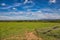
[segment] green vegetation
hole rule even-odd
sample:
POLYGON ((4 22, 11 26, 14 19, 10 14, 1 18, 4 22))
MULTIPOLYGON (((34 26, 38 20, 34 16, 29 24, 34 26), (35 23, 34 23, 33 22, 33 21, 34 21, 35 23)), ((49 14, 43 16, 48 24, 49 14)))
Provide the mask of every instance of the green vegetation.
POLYGON ((41 37, 45 40, 53 40, 54 39, 55 40, 60 40, 59 37, 60 39, 60 36, 55 37, 54 35, 60 35, 60 31, 59 33, 60 29, 56 28, 58 29, 53 29, 53 27, 58 26, 60 27, 60 23, 52 22, 0 22, 0 39, 3 40, 1 39, 11 36, 9 35, 14 35, 21 34, 23 36, 26 30, 32 31, 32 32, 37 30, 34 29, 40 30, 37 32, 39 33, 36 32, 37 36, 41 35, 39 36, 41 37), (46 34, 43 33, 49 30, 53 30, 51 32, 47 32, 46 34))
POLYGON ((45 40, 60 40, 60 31, 59 33, 60 29, 60 26, 54 26, 56 27, 51 27, 43 28, 39 28, 35 29, 36 35, 39 37, 41 37, 45 40))

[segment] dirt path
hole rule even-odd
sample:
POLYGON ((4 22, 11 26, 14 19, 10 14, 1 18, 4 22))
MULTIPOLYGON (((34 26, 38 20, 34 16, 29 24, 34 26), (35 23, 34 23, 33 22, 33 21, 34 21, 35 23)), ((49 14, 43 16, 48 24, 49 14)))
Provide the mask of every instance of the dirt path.
POLYGON ((2 40, 42 40, 42 38, 38 38, 36 35, 35 36, 33 32, 26 32, 24 37, 22 37, 22 36, 18 34, 18 35, 11 36, 4 39, 2 40))
POLYGON ((35 36, 33 32, 30 32, 26 33, 26 39, 29 40, 42 40, 42 38, 38 38, 36 35, 35 36))

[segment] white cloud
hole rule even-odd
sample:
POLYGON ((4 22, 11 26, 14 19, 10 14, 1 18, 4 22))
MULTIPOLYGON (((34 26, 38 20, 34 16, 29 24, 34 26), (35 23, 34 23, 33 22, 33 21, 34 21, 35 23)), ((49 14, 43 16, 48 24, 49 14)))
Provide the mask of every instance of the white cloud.
POLYGON ((31 14, 34 16, 38 19, 60 19, 60 15, 56 13, 44 13, 40 11, 41 12, 38 11, 34 13, 31 14))
POLYGON ((25 0, 24 3, 25 4, 29 1, 27 0, 25 0))
POLYGON ((56 0, 49 0, 50 3, 56 3, 56 0))
POLYGON ((1 3, 1 6, 6 6, 6 4, 5 3, 1 3))
POLYGON ((16 10, 18 10, 14 7, 11 9, 16 10))
POLYGON ((5 7, 0 8, 1 9, 7 9, 15 7, 20 6, 23 4, 21 3, 15 3, 12 5, 7 5, 4 3, 0 4, 3 6, 7 6, 5 7))
MULTIPOLYGON (((2 13, 1 17, 0 15, 0 20, 27 20, 40 19, 60 19, 60 13, 59 15, 60 11, 48 9, 48 11, 52 11, 52 13, 43 12, 42 10, 39 10, 35 12, 29 11, 26 12, 26 11, 12 12, 8 12, 2 13), (6 16, 2 14, 10 15, 10 16, 6 16), (14 15, 11 16, 12 13, 14 15), (22 14, 22 15, 21 16, 21 14, 22 14)), ((45 9, 44 8, 44 10, 45 10, 45 9)), ((46 8, 46 10, 47 10, 47 9, 46 8)), ((0 12, 0 14, 1 14, 1 13, 0 12)))
POLYGON ((0 8, 1 9, 8 9, 12 7, 13 6, 6 6, 8 7, 4 7, 0 8))
POLYGON ((35 19, 30 17, 25 16, 0 16, 0 20, 30 20, 35 19))
POLYGON ((33 3, 33 1, 31 0, 25 0, 24 3, 24 4, 29 3, 33 3))
POLYGON ((1 7, 0 9, 10 9, 11 8, 20 6, 25 5, 24 8, 28 8, 33 6, 34 4, 32 0, 28 1, 29 0, 25 0, 25 2, 23 3, 16 3, 18 2, 11 4, 13 5, 6 5, 5 3, 1 3, 0 5, 3 6, 7 6, 5 7, 1 7), (31 3, 31 5, 29 6, 26 5, 26 3, 31 3))

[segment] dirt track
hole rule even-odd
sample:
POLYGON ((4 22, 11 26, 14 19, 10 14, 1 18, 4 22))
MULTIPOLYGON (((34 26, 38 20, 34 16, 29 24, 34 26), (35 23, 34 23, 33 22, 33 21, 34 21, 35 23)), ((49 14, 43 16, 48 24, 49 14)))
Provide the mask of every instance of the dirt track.
POLYGON ((16 35, 12 36, 2 39, 3 40, 42 40, 42 38, 38 38, 36 35, 35 36, 33 32, 26 32, 25 35, 25 37, 21 37, 20 35, 16 35))
POLYGON ((29 40, 42 40, 42 38, 38 38, 36 35, 35 36, 33 32, 30 32, 26 33, 26 39, 29 40))

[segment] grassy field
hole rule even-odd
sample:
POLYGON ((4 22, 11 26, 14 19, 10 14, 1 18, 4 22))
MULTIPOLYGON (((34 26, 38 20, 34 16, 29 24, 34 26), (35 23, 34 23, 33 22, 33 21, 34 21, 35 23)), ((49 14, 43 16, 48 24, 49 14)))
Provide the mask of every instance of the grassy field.
MULTIPOLYGON (((48 22, 0 22, 0 39, 3 40, 5 40, 3 39, 8 40, 13 40, 13 39, 4 39, 10 37, 12 34, 14 36, 20 34, 21 36, 25 36, 24 35, 26 31, 33 32, 34 32, 35 35, 42 38, 44 40, 60 40, 60 28, 59 30, 60 26, 60 23, 56 23, 48 22), (52 29, 54 28, 52 27, 54 27, 57 26, 58 27, 59 25, 59 28, 52 29), (50 30, 50 31, 49 32, 49 30, 50 30), (53 35, 54 34, 56 35, 53 35), (56 37, 55 38, 55 36, 56 36, 56 37)), ((17 40, 15 38, 14 40, 17 40)))

